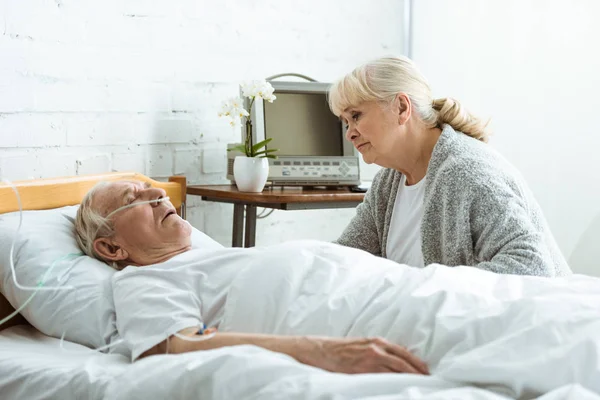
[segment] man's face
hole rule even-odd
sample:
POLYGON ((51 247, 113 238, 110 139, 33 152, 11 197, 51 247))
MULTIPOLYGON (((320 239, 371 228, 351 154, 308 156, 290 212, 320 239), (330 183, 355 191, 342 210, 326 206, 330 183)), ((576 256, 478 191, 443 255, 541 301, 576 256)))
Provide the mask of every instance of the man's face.
MULTIPOLYGON (((133 265, 147 265, 163 261, 180 252, 190 248, 191 226, 177 214, 175 209, 169 201, 142 204, 124 209, 118 211, 110 217, 115 233, 111 238, 99 238, 93 243, 97 250, 99 246, 108 254, 107 258, 133 265)), ((105 217, 122 206, 163 198, 167 195, 163 189, 153 188, 148 184, 136 181, 119 181, 108 184, 96 192, 93 199, 94 208, 105 217)))

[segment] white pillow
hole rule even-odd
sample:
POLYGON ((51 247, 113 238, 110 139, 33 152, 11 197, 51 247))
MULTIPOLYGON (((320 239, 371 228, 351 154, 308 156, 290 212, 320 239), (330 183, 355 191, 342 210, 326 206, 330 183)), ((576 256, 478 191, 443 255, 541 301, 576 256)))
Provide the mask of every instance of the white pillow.
MULTIPOLYGON (((57 209, 38 211, 27 211, 23 213, 23 223, 15 245, 14 260, 18 283, 23 286, 36 286, 54 262, 56 263, 44 282, 44 287, 71 286, 70 290, 37 291, 21 313, 30 323, 44 334, 59 338, 64 334, 67 340, 94 348, 99 348, 113 342, 119 338, 116 328, 114 306, 110 279, 116 271, 100 261, 82 255, 56 262, 67 255, 81 253, 74 236, 74 219, 79 206, 71 206, 57 209)), ((9 262, 9 250, 19 222, 19 212, 0 214, 0 291, 16 310, 26 302, 33 292, 19 289, 14 283, 9 262)), ((196 229, 192 229, 192 246, 206 248, 222 248, 223 246, 196 229)))

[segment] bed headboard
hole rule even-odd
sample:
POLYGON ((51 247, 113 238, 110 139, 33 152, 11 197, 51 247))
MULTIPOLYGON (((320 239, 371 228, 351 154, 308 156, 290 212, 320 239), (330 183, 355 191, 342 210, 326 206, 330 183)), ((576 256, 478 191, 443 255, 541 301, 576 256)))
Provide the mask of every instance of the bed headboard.
MULTIPOLYGON (((79 204, 87 192, 97 183, 102 181, 135 180, 146 182, 150 182, 152 186, 164 189, 180 215, 185 219, 186 183, 185 176, 171 176, 168 182, 157 181, 141 174, 130 172, 123 173, 111 173, 58 178, 38 179, 13 182, 17 189, 21 198, 23 210, 41 210, 79 204)), ((0 181, 0 214, 19 210, 18 203, 14 192, 11 187, 0 181)), ((1 293, 0 296, 0 320, 12 313, 14 309, 1 293)), ((27 323, 25 319, 19 315, 0 326, 0 331, 11 326, 27 323)))

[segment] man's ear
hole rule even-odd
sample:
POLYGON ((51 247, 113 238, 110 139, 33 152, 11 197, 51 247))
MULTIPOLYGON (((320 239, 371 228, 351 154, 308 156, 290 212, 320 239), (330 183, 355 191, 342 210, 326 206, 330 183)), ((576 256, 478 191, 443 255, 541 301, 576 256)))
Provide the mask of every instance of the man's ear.
POLYGON ((394 100, 394 111, 398 117, 398 123, 403 126, 409 119, 411 115, 412 109, 412 104, 410 98, 406 94, 401 92, 397 94, 394 100))
POLYGON ((119 261, 126 260, 129 256, 127 251, 117 243, 110 238, 102 237, 94 240, 93 246, 95 251, 99 255, 104 259, 112 261, 119 261))

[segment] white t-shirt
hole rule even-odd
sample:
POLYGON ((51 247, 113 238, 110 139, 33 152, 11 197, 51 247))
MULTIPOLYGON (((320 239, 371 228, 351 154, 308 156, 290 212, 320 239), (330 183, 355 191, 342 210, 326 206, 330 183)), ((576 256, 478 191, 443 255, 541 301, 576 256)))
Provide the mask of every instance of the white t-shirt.
POLYGON ((402 175, 398 188, 388 233, 386 250, 387 258, 395 261, 399 263, 415 267, 424 267, 424 261, 421 246, 421 226, 423 211, 423 207, 425 188, 425 178, 415 184, 410 186, 406 186, 406 176, 402 175))
POLYGON ((217 327, 222 320, 225 304, 231 283, 236 275, 243 269, 250 250, 225 248, 217 250, 194 249, 178 255, 163 263, 142 267, 128 267, 114 274, 112 281, 118 331, 131 352, 132 361, 148 350, 180 330, 204 324, 208 327, 217 327))

